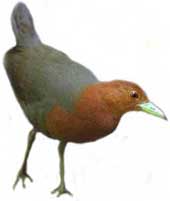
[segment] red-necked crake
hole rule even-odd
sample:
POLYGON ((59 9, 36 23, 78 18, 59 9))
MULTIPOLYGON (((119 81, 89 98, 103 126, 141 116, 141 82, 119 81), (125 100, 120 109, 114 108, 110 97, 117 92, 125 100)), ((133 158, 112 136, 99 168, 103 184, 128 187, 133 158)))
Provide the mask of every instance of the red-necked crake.
POLYGON ((61 179, 60 184, 53 192, 59 195, 66 193, 71 194, 66 188, 64 178, 64 153, 67 142, 79 143, 92 142, 110 134, 115 130, 123 114, 130 111, 142 111, 161 118, 166 119, 163 111, 150 101, 143 89, 133 82, 118 80, 103 82, 99 81, 91 71, 82 65, 72 60, 64 53, 42 43, 35 30, 31 14, 26 6, 22 3, 18 3, 15 7, 12 14, 12 26, 16 39, 16 46, 9 50, 6 54, 4 60, 5 68, 15 94, 26 116, 33 127, 29 134, 28 143, 24 160, 22 165, 18 173, 14 189, 21 178, 24 188, 26 178, 32 180, 27 171, 27 160, 37 132, 40 132, 50 138, 60 140, 59 148, 60 166, 60 175, 61 179))

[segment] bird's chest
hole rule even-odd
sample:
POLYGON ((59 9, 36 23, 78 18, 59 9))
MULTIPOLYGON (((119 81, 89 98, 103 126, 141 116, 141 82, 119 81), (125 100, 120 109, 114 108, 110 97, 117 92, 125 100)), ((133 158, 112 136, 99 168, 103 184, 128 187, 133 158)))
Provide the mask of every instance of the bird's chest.
POLYGON ((111 115, 95 114, 91 114, 90 117, 86 116, 87 117, 80 117, 73 113, 69 113, 61 109, 60 107, 56 106, 52 111, 48 113, 46 120, 46 125, 48 132, 48 136, 52 138, 73 142, 82 143, 87 142, 94 141, 103 137, 109 134, 117 127, 118 121, 114 119, 111 115))

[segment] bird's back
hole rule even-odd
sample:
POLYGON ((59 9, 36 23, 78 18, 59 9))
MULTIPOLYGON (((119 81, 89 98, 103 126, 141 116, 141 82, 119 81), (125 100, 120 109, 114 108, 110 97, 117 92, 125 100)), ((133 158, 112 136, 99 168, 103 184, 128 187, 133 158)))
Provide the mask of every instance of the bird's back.
POLYGON ((6 53, 5 60, 5 65, 7 73, 9 77, 16 96, 20 103, 26 115, 32 124, 40 130, 46 133, 44 124, 45 116, 52 108, 56 104, 68 111, 74 111, 74 104, 83 90, 85 88, 89 85, 98 82, 97 78, 93 74, 92 72, 83 66, 71 60, 68 56, 61 52, 43 44, 39 44, 38 46, 26 48, 21 47, 17 46, 6 53))

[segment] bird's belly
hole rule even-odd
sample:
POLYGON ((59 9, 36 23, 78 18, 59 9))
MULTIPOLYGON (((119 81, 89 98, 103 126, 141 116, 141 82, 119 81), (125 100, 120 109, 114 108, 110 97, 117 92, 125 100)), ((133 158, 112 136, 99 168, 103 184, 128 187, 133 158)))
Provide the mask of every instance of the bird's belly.
POLYGON ((82 143, 94 141, 108 135, 108 134, 112 133, 115 128, 117 127, 117 123, 113 121, 113 118, 107 118, 103 119, 103 123, 100 123, 94 120, 95 121, 89 121, 91 120, 77 118, 77 116, 73 113, 69 113, 65 111, 58 107, 55 107, 52 111, 48 113, 46 120, 46 128, 48 132, 47 136, 54 139, 60 139, 58 140, 73 142, 78 143, 82 143))

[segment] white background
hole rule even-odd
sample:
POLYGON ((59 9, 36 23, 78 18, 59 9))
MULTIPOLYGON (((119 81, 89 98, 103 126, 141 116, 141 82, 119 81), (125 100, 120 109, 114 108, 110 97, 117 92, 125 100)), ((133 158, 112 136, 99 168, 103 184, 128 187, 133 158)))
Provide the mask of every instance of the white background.
MULTIPOLYGON (((49 193, 59 184, 59 174, 57 146, 59 142, 51 140, 40 134, 38 135, 30 156, 28 166, 28 172, 34 179, 34 184, 27 183, 27 189, 23 190, 20 182, 14 193, 12 186, 17 172, 21 164, 26 146, 27 136, 31 126, 24 116, 13 94, 1 61, 0 70, 0 168, 0 201, 29 201, 34 200, 49 201, 53 200, 70 201, 104 200, 127 201, 161 201, 170 200, 170 124, 162 120, 140 112, 133 112, 125 115, 121 121, 116 132, 105 138, 94 143, 80 145, 76 144, 69 144, 66 150, 66 181, 68 189, 74 194, 73 198, 67 195, 57 198, 49 193)), ((101 80, 123 79, 135 81, 146 91, 151 100, 161 107, 170 119, 170 0, 160 0, 61 0, 25 0, 33 15, 36 27, 42 41, 65 52, 71 57, 90 68, 101 80)), ((0 10, 0 55, 2 59, 6 50, 14 46, 15 42, 10 23, 10 14, 17 0, 2 0, 0 10)))

